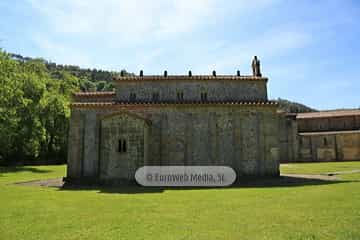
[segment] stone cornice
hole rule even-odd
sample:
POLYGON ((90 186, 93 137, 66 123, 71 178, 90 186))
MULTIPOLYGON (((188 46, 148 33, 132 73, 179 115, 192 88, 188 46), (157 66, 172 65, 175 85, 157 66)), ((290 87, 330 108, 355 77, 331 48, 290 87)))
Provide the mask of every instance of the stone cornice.
POLYGON ((136 103, 124 102, 75 102, 70 104, 71 108, 114 108, 123 107, 127 108, 142 107, 164 107, 168 106, 181 107, 203 107, 226 106, 265 106, 276 107, 278 106, 277 102, 273 101, 251 101, 247 102, 181 102, 175 103, 157 102, 159 103, 151 102, 140 102, 136 103))
POLYGON ((88 98, 96 97, 94 98, 103 97, 113 97, 117 94, 113 91, 104 92, 106 91, 102 92, 79 92, 73 93, 73 96, 76 97, 85 97, 83 98, 90 97, 88 98))

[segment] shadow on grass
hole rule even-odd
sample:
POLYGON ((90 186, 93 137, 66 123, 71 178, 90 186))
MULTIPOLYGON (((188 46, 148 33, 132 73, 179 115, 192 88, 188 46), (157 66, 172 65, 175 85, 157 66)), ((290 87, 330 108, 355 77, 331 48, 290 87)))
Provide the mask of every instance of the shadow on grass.
POLYGON ((16 166, 6 167, 0 166, 0 172, 0 176, 2 176, 1 174, 8 173, 26 172, 37 173, 46 173, 53 172, 50 170, 45 170, 39 169, 35 167, 27 166, 16 166))
POLYGON ((69 191, 79 191, 77 190, 85 191, 83 190, 97 191, 98 193, 102 193, 133 194, 140 194, 157 193, 161 193, 166 189, 159 187, 146 187, 140 186, 134 183, 134 184, 123 185, 119 186, 115 186, 93 185, 74 185, 66 184, 66 183, 61 187, 59 187, 59 190, 64 191, 62 190, 69 191))
POLYGON ((279 176, 281 177, 263 178, 259 179, 253 178, 242 179, 236 182, 232 185, 228 187, 146 187, 140 186, 135 183, 131 183, 124 185, 111 186, 105 185, 96 185, 98 184, 88 185, 72 184, 66 183, 61 187, 59 187, 59 190, 64 191, 93 190, 102 193, 132 194, 140 194, 157 193, 161 193, 167 190, 207 190, 211 189, 222 190, 252 188, 297 187, 308 186, 337 184, 342 183, 357 182, 359 181, 332 180, 327 180, 315 178, 308 178, 293 176, 279 176))

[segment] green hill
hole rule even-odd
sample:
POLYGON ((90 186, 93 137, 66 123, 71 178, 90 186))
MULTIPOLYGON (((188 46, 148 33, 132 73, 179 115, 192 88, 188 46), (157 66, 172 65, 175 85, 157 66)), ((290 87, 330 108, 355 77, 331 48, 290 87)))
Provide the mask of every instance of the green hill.
POLYGON ((279 110, 289 113, 297 113, 310 112, 319 111, 317 110, 300 103, 294 102, 287 100, 279 98, 278 99, 274 101, 277 101, 279 105, 279 110))
MULTIPOLYGON (((22 55, 10 53, 11 58, 19 62, 27 62, 36 60, 43 63, 54 78, 61 78, 61 72, 65 71, 70 74, 79 79, 80 83, 80 87, 81 91, 111 91, 114 87, 112 80, 113 77, 120 74, 120 72, 113 71, 109 71, 98 69, 81 68, 75 65, 65 65, 59 64, 39 58, 23 57, 22 55)), ((126 75, 135 75, 132 73, 130 73, 125 70, 120 70, 126 75)))

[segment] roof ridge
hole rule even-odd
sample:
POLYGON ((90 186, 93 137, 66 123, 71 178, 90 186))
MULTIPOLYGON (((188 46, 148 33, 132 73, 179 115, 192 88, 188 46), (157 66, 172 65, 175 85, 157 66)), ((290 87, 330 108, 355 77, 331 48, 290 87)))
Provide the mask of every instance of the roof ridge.
POLYGON ((351 110, 336 110, 322 111, 314 112, 298 113, 297 116, 298 119, 313 118, 335 117, 348 116, 355 116, 360 115, 360 109, 353 109, 351 110))
POLYGON ((334 112, 349 111, 360 111, 360 109, 336 109, 332 110, 320 110, 316 112, 334 112))
POLYGON ((217 76, 211 75, 190 75, 192 76, 186 75, 165 75, 167 76, 161 75, 150 75, 140 76, 136 75, 138 76, 114 76, 113 79, 114 81, 129 80, 168 80, 172 79, 187 80, 268 80, 268 78, 267 77, 263 77, 248 75, 236 76, 238 75, 215 75, 217 76))

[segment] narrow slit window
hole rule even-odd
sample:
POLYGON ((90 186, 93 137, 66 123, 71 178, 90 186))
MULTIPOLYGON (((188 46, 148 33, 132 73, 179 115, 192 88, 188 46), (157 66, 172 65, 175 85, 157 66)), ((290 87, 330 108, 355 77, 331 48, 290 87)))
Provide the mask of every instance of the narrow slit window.
POLYGON ((184 97, 184 93, 182 91, 178 91, 177 94, 177 100, 179 101, 183 101, 184 97))
POLYGON ((130 93, 130 101, 135 101, 136 99, 136 94, 134 93, 130 93))
POLYGON ((323 141, 324 146, 327 146, 328 142, 326 138, 324 138, 323 141))
POLYGON ((127 151, 127 141, 125 139, 122 139, 118 140, 118 152, 121 153, 126 153, 127 151))
POLYGON ((202 92, 201 95, 201 101, 207 101, 207 93, 206 92, 202 92))
POLYGON ((153 93, 152 98, 153 101, 155 102, 159 101, 159 94, 160 93, 157 92, 153 93))

